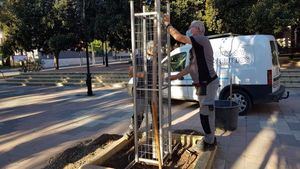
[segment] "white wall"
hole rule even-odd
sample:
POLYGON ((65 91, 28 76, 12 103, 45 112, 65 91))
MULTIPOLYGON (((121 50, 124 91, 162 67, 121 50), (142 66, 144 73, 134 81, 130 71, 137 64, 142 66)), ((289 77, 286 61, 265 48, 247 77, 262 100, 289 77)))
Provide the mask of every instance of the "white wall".
MULTIPOLYGON (((85 64, 86 64, 86 59, 84 58, 68 58, 64 59, 59 59, 59 65, 60 67, 69 66, 79 66, 85 64)), ((54 68, 54 60, 52 59, 42 59, 44 69, 45 68, 54 68)))

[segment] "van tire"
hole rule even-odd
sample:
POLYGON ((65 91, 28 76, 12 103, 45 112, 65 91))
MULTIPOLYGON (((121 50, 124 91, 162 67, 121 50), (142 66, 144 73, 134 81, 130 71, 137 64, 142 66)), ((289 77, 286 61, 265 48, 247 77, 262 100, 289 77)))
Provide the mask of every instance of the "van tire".
MULTIPOLYGON (((252 101, 249 95, 245 92, 241 90, 237 89, 233 89, 232 94, 233 98, 233 102, 234 101, 241 105, 240 106, 239 115, 242 116, 246 115, 247 114, 250 109, 251 111, 252 105, 252 101)), ((228 90, 223 96, 219 97, 224 100, 229 100, 230 98, 229 96, 230 94, 228 90)))

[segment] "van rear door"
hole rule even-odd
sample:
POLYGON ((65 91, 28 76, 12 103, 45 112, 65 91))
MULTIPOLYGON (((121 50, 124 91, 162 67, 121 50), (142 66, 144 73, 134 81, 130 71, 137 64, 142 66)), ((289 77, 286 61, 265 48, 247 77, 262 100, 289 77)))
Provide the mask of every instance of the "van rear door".
POLYGON ((277 91, 280 87, 280 67, 278 57, 278 49, 275 41, 271 40, 270 43, 271 52, 272 56, 272 70, 268 70, 267 74, 268 78, 268 84, 272 83, 272 92, 273 92, 277 91))

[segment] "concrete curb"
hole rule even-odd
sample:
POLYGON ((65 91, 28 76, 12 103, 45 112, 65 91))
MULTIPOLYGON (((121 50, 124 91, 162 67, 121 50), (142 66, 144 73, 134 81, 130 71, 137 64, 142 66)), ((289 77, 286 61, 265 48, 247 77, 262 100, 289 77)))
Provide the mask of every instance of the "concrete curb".
POLYGON ((129 144, 133 141, 133 138, 129 139, 126 139, 128 138, 124 136, 118 140, 114 142, 108 147, 101 152, 101 153, 96 155, 93 159, 86 164, 80 167, 80 169, 94 169, 95 167, 99 167, 97 169, 102 166, 98 166, 102 164, 114 155, 123 148, 129 144))

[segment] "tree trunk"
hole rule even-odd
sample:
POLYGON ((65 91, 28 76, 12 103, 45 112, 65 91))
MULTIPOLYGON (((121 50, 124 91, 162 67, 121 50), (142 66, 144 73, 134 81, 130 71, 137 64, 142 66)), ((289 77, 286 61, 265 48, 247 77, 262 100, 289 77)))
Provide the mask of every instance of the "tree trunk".
POLYGON ((102 53, 103 65, 105 65, 105 52, 104 54, 105 50, 105 45, 103 41, 102 44, 102 50, 103 52, 102 53))
POLYGON ((106 41, 106 54, 105 59, 106 67, 108 67, 108 43, 106 41))
POLYGON ((55 52, 54 55, 54 65, 56 70, 59 70, 59 53, 61 52, 55 52))

